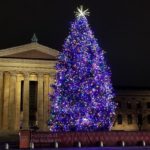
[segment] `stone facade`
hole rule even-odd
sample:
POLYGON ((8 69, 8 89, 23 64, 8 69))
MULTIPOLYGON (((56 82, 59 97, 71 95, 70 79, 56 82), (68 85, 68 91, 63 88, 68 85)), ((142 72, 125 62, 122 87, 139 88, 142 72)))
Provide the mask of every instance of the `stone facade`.
POLYGON ((114 123, 113 130, 133 131, 144 130, 150 130, 150 90, 138 89, 137 90, 133 89, 126 89, 122 90, 117 90, 116 96, 116 100, 118 103, 118 105, 116 117, 114 123))
POLYGON ((30 113, 29 115, 30 109, 30 97, 29 99, 30 91, 30 82, 33 81, 37 83, 37 97, 36 101, 37 105, 35 117, 36 117, 36 125, 42 130, 48 130, 47 124, 48 116, 48 111, 49 101, 48 94, 52 92, 50 86, 54 81, 55 69, 54 67, 56 62, 56 58, 58 51, 36 43, 32 43, 20 46, 6 49, 0 51, 0 131, 18 131, 20 128, 29 130, 30 126, 29 122, 33 118, 29 119, 30 113), (24 110, 21 110, 21 106, 22 108, 24 110), (23 82, 23 87, 22 85, 23 82))

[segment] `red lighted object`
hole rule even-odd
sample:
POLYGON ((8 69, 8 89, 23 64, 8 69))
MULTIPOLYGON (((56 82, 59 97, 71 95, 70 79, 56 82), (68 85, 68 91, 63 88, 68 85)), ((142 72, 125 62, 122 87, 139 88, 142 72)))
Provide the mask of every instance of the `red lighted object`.
POLYGON ((62 147, 70 147, 77 146, 77 143, 80 142, 82 146, 87 146, 85 147, 92 146, 100 146, 101 144, 101 142, 103 142, 103 146, 121 146, 123 141, 126 147, 127 146, 132 146, 143 145, 143 143, 144 141, 146 145, 144 146, 150 146, 150 132, 146 131, 136 132, 117 131, 99 132, 70 132, 62 133, 64 132, 59 133, 43 132, 36 132, 24 131, 20 131, 20 148, 29 148, 30 146, 30 142, 33 142, 35 146, 38 146, 43 147, 48 145, 49 147, 50 145, 54 147, 54 143, 57 142, 58 142, 59 146, 62 147))
POLYGON ((28 130, 21 130, 20 133, 20 142, 19 146, 20 150, 22 148, 29 148, 30 144, 30 131, 28 130))

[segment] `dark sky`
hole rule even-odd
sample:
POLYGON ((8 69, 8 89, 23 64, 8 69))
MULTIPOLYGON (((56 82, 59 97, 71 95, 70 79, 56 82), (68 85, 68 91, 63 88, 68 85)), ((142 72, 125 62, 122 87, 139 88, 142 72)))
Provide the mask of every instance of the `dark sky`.
POLYGON ((85 7, 90 9, 90 16, 88 17, 89 23, 97 38, 101 47, 107 51, 106 57, 110 66, 112 71, 112 77, 114 86, 127 87, 150 87, 150 0, 6 0, 0 2, 0 49, 16 46, 28 43, 30 43, 31 36, 35 32, 37 35, 40 43, 56 49, 61 50, 62 45, 66 36, 67 36, 69 31, 70 23, 74 18, 74 12, 77 6, 83 4, 85 7))

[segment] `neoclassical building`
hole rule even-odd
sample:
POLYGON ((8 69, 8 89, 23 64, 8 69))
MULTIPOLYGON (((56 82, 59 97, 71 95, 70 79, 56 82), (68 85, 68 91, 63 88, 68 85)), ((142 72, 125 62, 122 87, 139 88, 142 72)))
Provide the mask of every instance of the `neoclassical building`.
POLYGON ((17 131, 21 128, 24 129, 28 129, 36 124, 41 130, 48 130, 47 124, 49 107, 49 101, 48 94, 52 92, 50 85, 54 82, 55 69, 56 57, 58 55, 58 51, 54 49, 44 46, 36 42, 31 43, 6 49, 0 50, 0 131, 17 131))
MULTIPOLYGON (((34 126, 38 126, 39 130, 46 131, 48 130, 47 121, 48 121, 49 113, 50 103, 48 95, 52 93, 52 89, 50 85, 54 83, 55 67, 57 60, 58 51, 54 49, 44 46, 38 43, 35 39, 32 43, 6 49, 0 50, 0 131, 8 131, 15 132, 21 129, 29 129, 34 126)), ((136 131, 141 129, 142 130, 150 130, 150 90, 133 90, 117 90, 116 95, 116 100, 118 103, 118 107, 116 116, 112 130, 136 131)))
POLYGON ((148 89, 141 89, 129 88, 127 89, 120 89, 116 90, 116 100, 118 104, 117 112, 116 113, 116 117, 114 123, 113 130, 134 131, 143 130, 150 130, 150 90, 148 89))

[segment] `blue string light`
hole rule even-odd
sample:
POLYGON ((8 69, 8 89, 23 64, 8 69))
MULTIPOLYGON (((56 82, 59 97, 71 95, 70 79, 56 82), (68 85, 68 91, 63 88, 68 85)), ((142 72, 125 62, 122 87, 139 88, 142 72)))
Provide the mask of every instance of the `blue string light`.
MULTIPOLYGON (((71 24, 70 32, 64 43, 62 52, 60 52, 56 66, 56 80, 54 86, 53 84, 54 91, 53 95, 50 97, 51 101, 50 112, 50 117, 49 121, 50 131, 54 132, 71 131, 87 131, 108 130, 112 127, 113 119, 115 114, 116 104, 113 100, 114 96, 113 89, 111 81, 111 72, 105 61, 103 51, 99 46, 97 40, 89 26, 87 18, 83 15, 78 15, 75 19, 71 24)), ((84 10, 85 14, 88 12, 84 10)))

